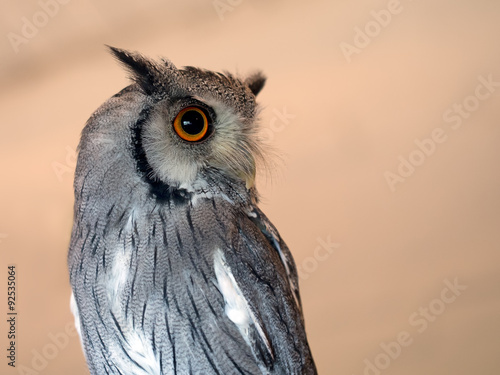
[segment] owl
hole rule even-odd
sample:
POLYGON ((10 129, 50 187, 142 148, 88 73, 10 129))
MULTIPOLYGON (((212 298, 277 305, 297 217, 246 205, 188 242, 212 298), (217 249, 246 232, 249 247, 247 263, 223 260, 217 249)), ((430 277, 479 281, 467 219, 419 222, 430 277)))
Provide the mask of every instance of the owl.
POLYGON ((110 47, 112 53, 130 73, 132 83, 107 101, 91 116, 82 132, 74 184, 75 201, 73 226, 68 261, 72 291, 71 304, 90 374, 160 375, 181 374, 317 374, 307 339, 299 293, 297 271, 291 253, 276 229, 259 208, 255 180, 257 162, 264 157, 259 142, 256 97, 264 85, 265 77, 259 72, 242 79, 234 76, 191 67, 177 68, 168 60, 151 60, 137 53, 110 47))

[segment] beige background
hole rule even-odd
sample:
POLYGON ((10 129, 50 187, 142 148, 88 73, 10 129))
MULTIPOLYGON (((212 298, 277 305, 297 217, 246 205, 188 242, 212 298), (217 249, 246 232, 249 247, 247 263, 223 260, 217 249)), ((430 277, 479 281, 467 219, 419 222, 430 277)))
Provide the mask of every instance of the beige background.
POLYGON ((500 2, 491 0, 402 0, 385 27, 375 28, 373 11, 388 9, 387 1, 281 1, 221 0, 227 11, 219 16, 213 1, 148 0, 144 2, 71 0, 44 19, 38 1, 2 0, 0 7, 0 111, 1 117, 0 158, 0 313, 0 374, 87 374, 78 339, 64 331, 71 322, 66 257, 72 219, 74 154, 82 127, 95 108, 127 84, 126 75, 105 50, 104 43, 171 59, 178 66, 188 65, 244 73, 260 67, 270 78, 259 98, 263 106, 262 123, 266 136, 283 155, 283 163, 271 178, 258 180, 264 208, 288 243, 302 272, 301 287, 310 342, 320 374, 472 374, 491 375, 500 373, 500 170, 499 87, 477 89, 481 99, 474 99, 480 77, 500 82, 500 2), (6 366, 6 264, 18 265, 18 369, 12 370, 6 366), (23 16, 32 21, 34 16, 40 26, 36 35, 14 48, 8 38, 22 34, 23 16), (384 175, 388 171, 397 175, 401 156, 421 164, 390 188, 384 175), (465 99, 470 110, 457 130, 442 116, 465 99), (439 127, 443 135, 432 154, 422 158, 414 141, 429 138, 439 127), (355 44, 356 29, 366 29, 374 36, 347 59, 341 47, 355 44), (406 346, 389 358, 381 347, 401 337, 406 346), (467 286, 457 297, 447 290, 446 280, 467 286), (329 253, 318 247, 323 240, 339 244, 329 253), (284 122, 275 113, 285 111, 291 116, 284 122), (420 308, 430 308, 426 321, 420 308), (380 369, 366 368, 368 362, 380 369))

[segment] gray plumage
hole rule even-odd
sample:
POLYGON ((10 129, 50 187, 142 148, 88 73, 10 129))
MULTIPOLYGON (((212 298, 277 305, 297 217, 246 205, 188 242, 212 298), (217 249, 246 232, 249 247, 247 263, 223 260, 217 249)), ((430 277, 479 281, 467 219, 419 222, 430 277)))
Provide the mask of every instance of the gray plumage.
POLYGON ((106 102, 91 116, 82 133, 75 179, 75 215, 68 260, 72 290, 72 307, 91 374, 317 374, 307 341, 298 288, 297 271, 290 252, 274 227, 258 207, 254 182, 256 160, 262 157, 257 135, 257 109, 255 97, 264 85, 265 78, 259 72, 243 80, 232 76, 189 67, 178 69, 169 61, 154 62, 138 54, 111 48, 114 54, 128 69, 134 82, 106 102))

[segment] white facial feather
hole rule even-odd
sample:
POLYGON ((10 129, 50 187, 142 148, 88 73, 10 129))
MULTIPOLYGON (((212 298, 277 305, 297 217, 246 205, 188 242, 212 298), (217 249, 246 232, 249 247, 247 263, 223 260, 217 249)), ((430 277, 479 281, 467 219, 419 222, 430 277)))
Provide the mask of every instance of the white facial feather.
POLYGON ((200 158, 196 158, 186 149, 180 147, 172 138, 174 134, 168 121, 163 116, 163 110, 151 115, 150 123, 144 128, 143 139, 143 144, 150 166, 156 171, 157 177, 171 185, 177 186, 183 183, 188 184, 192 183, 195 179, 199 169, 203 164, 200 158))
POLYGON ((207 104, 212 107, 217 115, 217 126, 213 138, 214 138, 211 153, 208 158, 208 164, 224 171, 234 178, 238 178, 244 180, 249 188, 253 186, 256 172, 256 166, 255 157, 261 157, 261 150, 256 141, 258 127, 255 118, 251 126, 245 124, 245 119, 241 118, 230 108, 219 102, 212 100, 208 100, 207 104))
POLYGON ((223 171, 232 178, 244 180, 249 188, 253 186, 256 170, 255 157, 261 157, 261 152, 257 142, 257 125, 254 119, 251 125, 245 123, 245 119, 236 114, 233 109, 214 99, 195 97, 194 98, 212 108, 216 116, 214 124, 214 134, 203 143, 191 145, 184 145, 173 130, 169 119, 173 114, 168 114, 165 108, 152 112, 143 133, 143 146, 149 163, 159 179, 173 186, 186 185, 192 184, 196 179, 199 171, 205 167, 213 167, 223 171))

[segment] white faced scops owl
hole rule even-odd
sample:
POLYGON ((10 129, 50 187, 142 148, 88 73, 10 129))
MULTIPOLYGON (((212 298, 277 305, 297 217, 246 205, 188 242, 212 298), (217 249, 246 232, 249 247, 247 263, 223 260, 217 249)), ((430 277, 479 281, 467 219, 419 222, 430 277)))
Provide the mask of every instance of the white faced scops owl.
POLYGON ((68 259, 72 294, 71 305, 91 374, 157 375, 184 374, 317 374, 306 336, 299 292, 297 271, 291 253, 275 228, 257 206, 257 193, 254 185, 256 160, 261 154, 258 140, 255 97, 263 87, 266 78, 258 72, 245 79, 191 67, 177 68, 168 60, 152 61, 141 55, 110 47, 113 54, 130 71, 133 83, 109 99, 91 116, 82 132, 74 185, 75 199, 74 223, 68 259))

